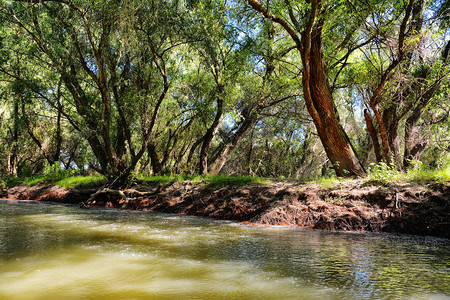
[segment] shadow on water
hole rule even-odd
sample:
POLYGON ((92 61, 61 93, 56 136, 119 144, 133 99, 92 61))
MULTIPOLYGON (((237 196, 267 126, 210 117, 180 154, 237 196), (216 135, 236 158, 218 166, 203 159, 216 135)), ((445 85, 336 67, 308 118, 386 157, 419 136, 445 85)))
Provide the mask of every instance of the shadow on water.
MULTIPOLYGON (((450 241, 443 239, 382 234, 336 233, 299 229, 261 228, 190 217, 181 217, 169 215, 122 212, 110 210, 81 210, 74 207, 18 205, 0 203, 0 266, 10 262, 32 256, 42 257, 51 256, 53 252, 62 252, 81 247, 89 247, 103 252, 120 253, 124 252, 142 255, 152 255, 173 261, 198 262, 214 265, 231 262, 233 266, 246 265, 251 267, 244 272, 258 272, 262 274, 276 274, 269 279, 288 278, 297 288, 304 285, 320 288, 326 287, 333 290, 333 298, 396 298, 424 294, 450 295, 450 241)), ((198 270, 197 274, 186 272, 192 276, 212 276, 213 271, 198 270)), ((88 256, 77 261, 89 261, 88 256)))

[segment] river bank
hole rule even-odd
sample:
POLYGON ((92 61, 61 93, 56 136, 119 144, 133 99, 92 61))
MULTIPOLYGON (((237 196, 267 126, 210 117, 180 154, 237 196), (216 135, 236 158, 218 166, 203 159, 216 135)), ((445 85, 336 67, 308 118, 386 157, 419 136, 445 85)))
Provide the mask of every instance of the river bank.
POLYGON ((129 210, 149 211, 208 217, 218 219, 231 220, 260 225, 307 226, 316 229, 354 231, 393 232, 450 238, 450 183, 430 183, 421 185, 416 183, 394 183, 382 186, 372 184, 366 180, 350 180, 326 187, 317 183, 303 183, 283 181, 260 184, 249 184, 240 186, 230 185, 215 185, 188 181, 160 183, 137 182, 133 188, 120 191, 107 189, 99 186, 95 187, 62 188, 58 186, 40 185, 31 187, 17 186, 2 191, 0 197, 9 199, 47 201, 63 203, 80 204, 86 207, 105 207, 129 210))

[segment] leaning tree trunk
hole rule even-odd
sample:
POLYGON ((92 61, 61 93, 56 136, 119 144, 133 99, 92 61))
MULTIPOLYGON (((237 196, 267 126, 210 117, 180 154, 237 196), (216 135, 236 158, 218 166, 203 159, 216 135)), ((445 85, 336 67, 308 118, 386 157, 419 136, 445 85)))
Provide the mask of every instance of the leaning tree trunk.
POLYGON ((212 175, 215 175, 219 173, 225 164, 228 160, 231 152, 242 139, 251 129, 254 125, 256 121, 256 115, 254 114, 250 116, 243 120, 243 121, 239 127, 239 129, 222 144, 216 156, 210 166, 208 173, 212 175))
POLYGON ((327 78, 325 70, 322 47, 321 21, 313 28, 309 38, 304 34, 303 42, 304 46, 302 53, 303 68, 303 88, 306 105, 316 127, 319 136, 328 157, 337 175, 342 177, 359 176, 364 176, 366 173, 364 168, 360 162, 349 139, 339 121, 339 117, 327 82, 327 78), (310 45, 307 44, 310 38, 310 45))

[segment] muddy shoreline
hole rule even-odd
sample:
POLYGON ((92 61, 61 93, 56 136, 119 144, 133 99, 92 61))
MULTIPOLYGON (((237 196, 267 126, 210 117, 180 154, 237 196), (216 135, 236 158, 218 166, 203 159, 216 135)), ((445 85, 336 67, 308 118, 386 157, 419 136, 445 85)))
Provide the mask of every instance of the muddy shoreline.
POLYGON ((306 226, 316 229, 354 231, 393 232, 450 238, 450 183, 434 183, 419 185, 415 183, 393 184, 386 186, 372 185, 364 180, 355 180, 341 183, 331 188, 326 188, 314 183, 301 184, 293 182, 274 182, 262 185, 254 184, 242 186, 230 186, 210 185, 188 181, 163 184, 140 183, 130 189, 120 191, 105 189, 98 187, 65 189, 58 186, 36 186, 32 187, 18 186, 0 191, 0 198, 78 204, 88 207, 105 207, 129 210, 149 211, 208 217, 216 219, 231 220, 261 225, 306 226))

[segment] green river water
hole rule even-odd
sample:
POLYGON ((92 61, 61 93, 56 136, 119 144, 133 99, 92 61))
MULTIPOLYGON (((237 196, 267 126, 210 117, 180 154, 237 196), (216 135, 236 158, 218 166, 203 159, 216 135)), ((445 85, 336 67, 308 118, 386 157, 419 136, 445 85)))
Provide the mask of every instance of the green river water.
POLYGON ((15 203, 0 200, 0 299, 235 299, 450 299, 450 240, 424 237, 383 234, 325 232, 299 228, 257 227, 206 219, 171 215, 91 209, 87 210, 64 206, 15 203))

